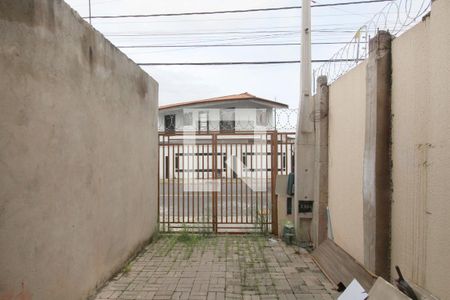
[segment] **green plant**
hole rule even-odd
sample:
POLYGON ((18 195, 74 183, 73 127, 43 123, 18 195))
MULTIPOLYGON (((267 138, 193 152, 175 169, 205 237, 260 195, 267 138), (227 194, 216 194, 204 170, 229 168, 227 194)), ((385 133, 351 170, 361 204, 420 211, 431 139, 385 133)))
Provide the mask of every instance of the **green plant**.
POLYGON ((152 242, 156 242, 160 239, 161 239, 162 236, 160 231, 158 230, 156 230, 152 237, 152 242))
POLYGON ((194 250, 194 248, 198 243, 204 239, 204 236, 198 233, 193 233, 189 227, 185 225, 184 224, 181 233, 177 235, 176 240, 176 241, 185 245, 186 247, 186 254, 185 259, 189 259, 192 254, 194 250))
POLYGON ((192 237, 192 235, 189 228, 188 228, 186 224, 183 224, 183 226, 181 232, 177 237, 177 241, 180 242, 184 243, 188 243, 191 241, 192 237))
POLYGON ((213 231, 212 227, 208 226, 203 226, 205 227, 200 227, 198 233, 204 238, 208 238, 212 236, 213 235, 213 231))
POLYGON ((132 269, 131 264, 131 262, 129 262, 123 267, 122 271, 125 276, 127 276, 131 270, 132 269))
POLYGON ((176 236, 169 234, 160 234, 160 235, 159 239, 163 239, 168 241, 167 242, 163 242, 163 246, 158 249, 157 254, 159 256, 165 256, 169 254, 175 245, 177 241, 176 238, 176 236))
POLYGON ((255 231, 261 234, 267 235, 269 234, 268 221, 268 211, 266 210, 258 210, 256 216, 255 231))

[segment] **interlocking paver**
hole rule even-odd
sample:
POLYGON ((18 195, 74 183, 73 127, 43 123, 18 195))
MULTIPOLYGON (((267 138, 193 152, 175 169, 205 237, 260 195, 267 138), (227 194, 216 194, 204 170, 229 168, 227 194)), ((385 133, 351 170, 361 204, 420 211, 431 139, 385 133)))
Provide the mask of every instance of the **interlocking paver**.
POLYGON ((178 235, 166 235, 149 245, 145 249, 130 265, 127 271, 116 276, 98 293, 95 299, 101 300, 112 299, 219 299, 335 299, 337 294, 332 285, 321 272, 308 253, 298 253, 294 247, 287 246, 281 241, 268 241, 267 237, 250 235, 222 236, 213 236, 204 238, 188 236, 183 239, 178 235))

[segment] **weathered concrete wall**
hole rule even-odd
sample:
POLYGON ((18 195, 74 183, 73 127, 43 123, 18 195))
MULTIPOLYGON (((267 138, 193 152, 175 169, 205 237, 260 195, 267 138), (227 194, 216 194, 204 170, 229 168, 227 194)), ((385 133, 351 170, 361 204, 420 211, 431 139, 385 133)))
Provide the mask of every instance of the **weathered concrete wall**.
POLYGON ((431 16, 398 38, 393 41, 393 83, 392 92, 393 138, 392 152, 393 160, 392 254, 392 268, 398 264, 406 277, 429 290, 442 299, 450 299, 450 286, 448 282, 450 266, 450 208, 449 193, 450 171, 450 129, 449 125, 450 105, 450 1, 438 0, 433 3, 431 16))
POLYGON ((365 126, 365 140, 363 162, 363 201, 364 239, 364 264, 367 269, 377 275, 381 276, 386 280, 390 280, 390 235, 392 192, 391 171, 391 83, 391 49, 392 35, 386 31, 379 31, 376 36, 369 40, 369 53, 366 70, 366 103, 365 126))
POLYGON ((314 97, 315 103, 315 153, 314 158, 315 162, 314 177, 314 196, 313 215, 311 231, 312 240, 315 247, 318 247, 323 241, 327 239, 328 225, 327 211, 328 203, 328 139, 329 93, 329 89, 326 76, 320 76, 317 80, 317 93, 314 97))
POLYGON ((330 86, 329 105, 329 203, 331 221, 335 242, 362 264, 364 261, 363 214, 363 158, 365 138, 366 88, 366 61, 341 77, 330 86))
POLYGON ((62 1, 50 0, 2 0, 0 4, 0 252, 0 299, 10 299, 21 292, 28 299, 83 299, 122 265, 135 250, 151 237, 156 227, 157 201, 157 83, 85 22, 62 1))
MULTIPOLYGON (((448 283, 448 271, 450 267, 450 236, 447 231, 450 226, 450 204, 448 195, 450 178, 450 128, 449 124, 450 108, 450 1, 436 0, 433 4, 431 15, 404 34, 394 39, 392 46, 392 178, 393 192, 392 196, 391 241, 379 246, 391 250, 391 276, 397 278, 393 267, 398 264, 406 277, 442 299, 450 299, 450 287, 448 283)), ((363 237, 362 175, 365 121, 366 75, 366 62, 339 78, 330 86, 329 165, 329 203, 332 227, 336 242, 360 262, 364 264, 363 237)))

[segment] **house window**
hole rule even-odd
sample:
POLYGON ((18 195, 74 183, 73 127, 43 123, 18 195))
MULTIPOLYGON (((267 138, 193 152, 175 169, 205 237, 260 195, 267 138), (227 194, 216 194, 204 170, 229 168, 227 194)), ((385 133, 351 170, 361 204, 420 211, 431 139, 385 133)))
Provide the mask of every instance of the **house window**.
POLYGON ((198 131, 201 132, 209 132, 209 128, 208 113, 206 112, 199 112, 198 119, 198 131))
POLYGON ((268 123, 267 115, 267 111, 263 109, 258 109, 256 112, 256 125, 259 126, 266 126, 268 123))
POLYGON ((184 112, 183 117, 183 125, 186 126, 192 126, 193 120, 193 113, 191 112, 184 112))
POLYGON ((235 130, 235 108, 227 108, 229 109, 224 109, 220 111, 221 116, 220 125, 220 131, 225 132, 223 131, 234 132, 235 130))
POLYGON ((220 131, 223 132, 234 132, 235 130, 235 121, 222 121, 221 119, 220 124, 220 131))
POLYGON ((165 131, 168 132, 174 132, 176 127, 175 124, 176 119, 174 114, 170 114, 172 115, 165 115, 164 120, 165 131))

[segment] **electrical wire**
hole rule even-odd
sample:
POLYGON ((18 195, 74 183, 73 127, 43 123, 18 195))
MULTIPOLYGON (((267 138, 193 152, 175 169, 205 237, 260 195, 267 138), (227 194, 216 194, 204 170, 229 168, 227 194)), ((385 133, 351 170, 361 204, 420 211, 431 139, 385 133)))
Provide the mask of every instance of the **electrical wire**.
MULTIPOLYGON (((223 62, 192 62, 170 63, 159 63, 145 62, 137 63, 137 65, 142 66, 212 66, 235 65, 258 65, 281 64, 297 64, 301 62, 300 60, 288 60, 286 61, 245 61, 223 62)), ((337 62, 343 61, 344 59, 340 60, 340 59, 329 60, 331 59, 317 59, 310 62, 314 63, 337 62)), ((355 59, 351 60, 352 59, 345 59, 345 61, 356 61, 355 59)))
MULTIPOLYGON (((290 30, 292 31, 284 30, 262 30, 258 31, 234 31, 200 32, 179 32, 153 33, 149 32, 133 33, 104 33, 105 36, 116 37, 123 37, 121 36, 130 37, 138 36, 140 37, 144 37, 151 36, 149 37, 172 36, 191 36, 214 35, 233 35, 238 34, 243 35, 266 34, 299 34, 302 32, 299 30, 290 30)), ((310 31, 320 33, 355 33, 355 30, 345 30, 323 29, 319 29, 310 31)))
MULTIPOLYGON (((294 19, 298 20, 302 16, 298 14, 299 15, 279 16, 253 17, 235 18, 224 18, 194 19, 184 19, 180 22, 186 23, 197 22, 229 22, 240 21, 261 20, 265 20, 284 19, 282 20, 290 19, 294 19)), ((154 22, 163 23, 179 23, 181 20, 172 20, 168 19, 164 20, 159 19, 157 20, 153 19, 145 20, 141 20, 127 21, 120 20, 120 24, 149 24, 154 22)), ((330 14, 326 14, 314 15, 314 19, 321 18, 337 17, 354 16, 356 13, 348 12, 350 13, 330 14)), ((117 20, 113 19, 110 21, 102 21, 101 24, 117 24, 117 20)), ((370 12, 365 12, 363 13, 359 13, 357 14, 365 17, 367 15, 371 16, 374 14, 370 12)))
MULTIPOLYGON (((120 45, 116 48, 128 49, 137 48, 197 48, 220 47, 260 47, 283 46, 300 46, 302 43, 252 43, 248 44, 202 44, 180 45, 120 45)), ((340 42, 313 42, 312 45, 331 45, 344 44, 348 44, 347 40, 340 42)))
MULTIPOLYGON (((301 6, 287 6, 283 7, 260 8, 248 9, 232 10, 210 11, 184 12, 178 13, 170 13, 148 14, 119 15, 103 15, 91 16, 92 19, 102 19, 125 18, 137 18, 160 17, 173 17, 180 16, 203 15, 225 14, 238 13, 249 13, 254 12, 275 11, 284 10, 301 9, 301 6)), ((394 0, 364 0, 360 1, 356 1, 336 3, 319 4, 311 5, 312 8, 341 6, 354 5, 374 3, 387 2, 391 2, 394 0)), ((84 17, 85 19, 90 18, 88 17, 84 17)))
MULTIPOLYGON (((287 34, 283 33, 284 34, 270 34, 251 36, 222 38, 212 36, 207 39, 201 39, 189 37, 185 37, 189 40, 181 39, 179 39, 183 37, 179 37, 175 41, 172 37, 170 40, 171 42, 176 43, 184 42, 189 44, 201 42, 213 42, 236 41, 241 40, 250 41, 270 39, 277 39, 292 36, 292 33, 287 34)), ((142 36, 132 37, 134 38, 143 38, 148 39, 148 37, 142 36)), ((121 38, 123 37, 113 37, 114 39, 121 38)), ((166 41, 166 39, 163 40, 166 41)), ((128 36, 127 39, 129 38, 128 36)))

